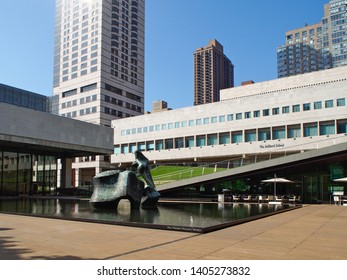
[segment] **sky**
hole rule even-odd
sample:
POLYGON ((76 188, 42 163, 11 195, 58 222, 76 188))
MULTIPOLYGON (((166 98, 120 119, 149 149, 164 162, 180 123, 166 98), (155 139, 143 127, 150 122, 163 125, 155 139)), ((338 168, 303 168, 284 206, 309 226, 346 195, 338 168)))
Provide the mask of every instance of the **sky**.
MULTIPOLYGON (((285 43, 285 32, 310 24, 319 23, 324 15, 324 5, 328 0, 227 0, 146 0, 145 33, 145 110, 151 110, 152 101, 165 100, 172 109, 192 106, 194 102, 194 68, 193 53, 198 48, 206 46, 211 39, 216 39, 223 45, 225 54, 234 64, 235 86, 239 86, 242 81, 252 80, 256 82, 277 79, 277 67, 276 48, 285 43)), ((3 0, 1 4, 0 31, 0 83, 9 85, 45 95, 51 96, 53 84, 54 26, 55 0, 3 0)))

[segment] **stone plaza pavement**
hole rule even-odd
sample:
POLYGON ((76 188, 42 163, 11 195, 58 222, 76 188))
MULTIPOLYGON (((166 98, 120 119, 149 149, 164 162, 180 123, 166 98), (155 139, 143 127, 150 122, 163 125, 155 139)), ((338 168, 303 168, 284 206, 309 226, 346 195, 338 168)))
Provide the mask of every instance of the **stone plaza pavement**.
POLYGON ((43 260, 80 259, 103 260, 117 259, 122 260, 275 260, 347 260, 347 207, 327 205, 307 205, 302 208, 206 234, 201 234, 110 225, 23 216, 0 214, 0 260, 15 260, 38 259, 43 260))

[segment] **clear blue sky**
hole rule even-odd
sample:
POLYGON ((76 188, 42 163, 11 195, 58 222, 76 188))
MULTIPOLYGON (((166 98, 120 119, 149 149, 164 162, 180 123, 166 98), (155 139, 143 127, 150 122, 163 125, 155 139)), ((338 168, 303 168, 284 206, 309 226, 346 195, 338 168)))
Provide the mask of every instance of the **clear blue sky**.
MULTIPOLYGON (((324 4, 330 0, 248 0, 146 0, 145 71, 145 108, 150 111, 152 100, 166 100, 171 108, 179 108, 193 105, 193 53, 197 48, 206 46, 210 39, 217 39, 224 47, 224 51, 235 66, 235 86, 248 79, 258 82, 277 78, 276 48, 284 43, 284 35, 286 31, 304 26, 305 23, 312 24, 320 22, 324 12, 324 4)), ((52 92, 55 0, 8 0, 1 3, 0 32, 0 83, 6 84, 50 96, 52 92)))

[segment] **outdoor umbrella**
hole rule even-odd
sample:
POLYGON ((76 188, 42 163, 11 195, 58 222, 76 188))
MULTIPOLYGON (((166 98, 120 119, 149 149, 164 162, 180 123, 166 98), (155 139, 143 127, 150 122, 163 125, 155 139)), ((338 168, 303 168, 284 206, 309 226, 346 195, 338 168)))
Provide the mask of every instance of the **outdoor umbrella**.
POLYGON ((293 181, 283 178, 278 178, 275 173, 274 176, 274 178, 263 180, 260 182, 267 183, 274 183, 274 195, 276 198, 276 184, 279 183, 294 183, 293 181))

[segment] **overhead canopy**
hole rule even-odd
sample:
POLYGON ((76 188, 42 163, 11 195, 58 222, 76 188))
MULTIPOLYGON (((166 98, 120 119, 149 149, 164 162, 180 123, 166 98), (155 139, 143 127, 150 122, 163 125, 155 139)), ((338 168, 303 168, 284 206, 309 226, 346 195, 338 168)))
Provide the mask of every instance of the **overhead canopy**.
POLYGON ((30 109, 7 104, 0 102, 0 150, 4 151, 20 153, 28 153, 55 156, 58 157, 72 157, 108 154, 112 154, 113 150, 113 130, 112 128, 80 121, 30 109))
POLYGON ((293 181, 283 178, 272 178, 270 179, 263 180, 260 182, 267 183, 294 183, 293 181))
POLYGON ((342 177, 344 178, 341 178, 333 180, 335 182, 347 182, 347 177, 342 177))

